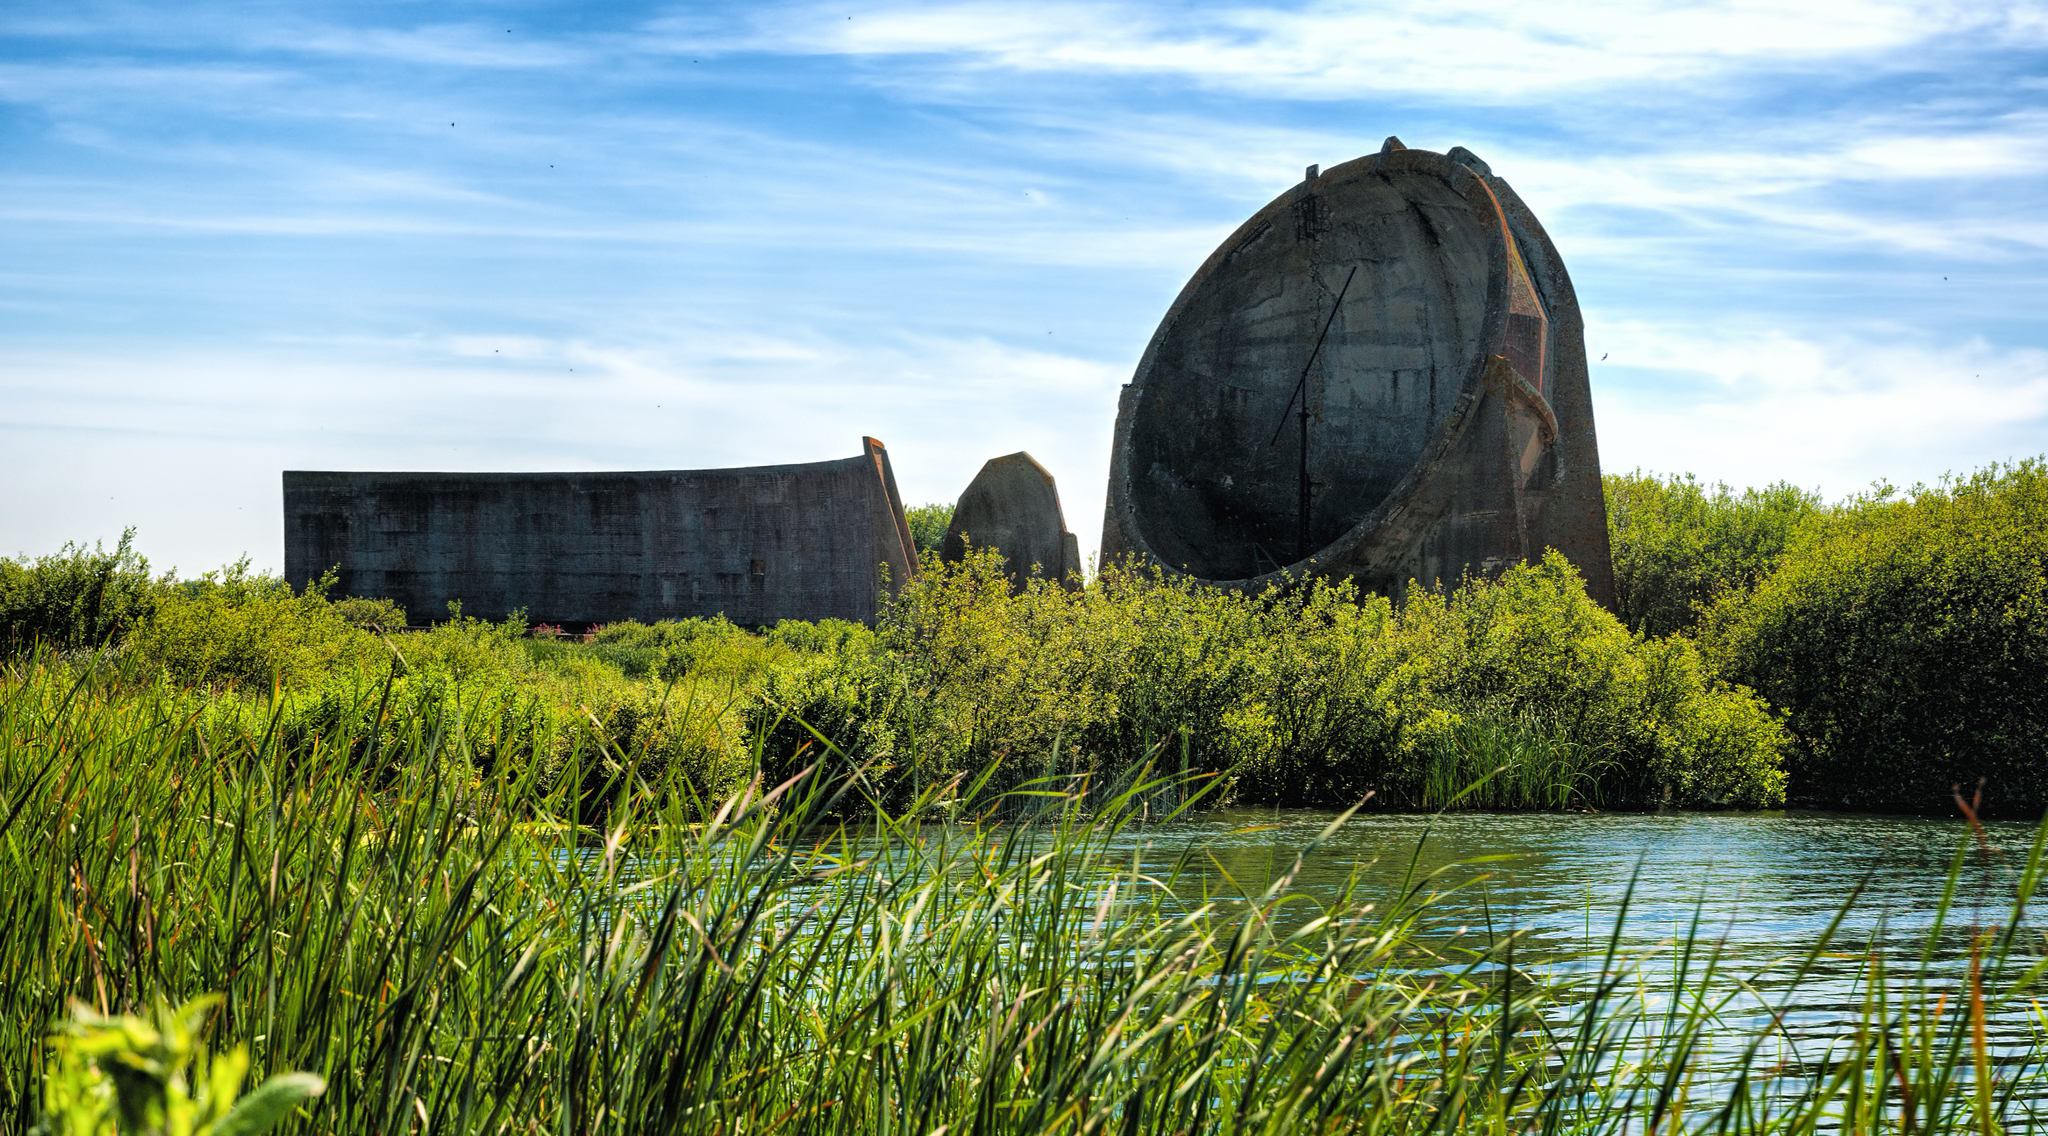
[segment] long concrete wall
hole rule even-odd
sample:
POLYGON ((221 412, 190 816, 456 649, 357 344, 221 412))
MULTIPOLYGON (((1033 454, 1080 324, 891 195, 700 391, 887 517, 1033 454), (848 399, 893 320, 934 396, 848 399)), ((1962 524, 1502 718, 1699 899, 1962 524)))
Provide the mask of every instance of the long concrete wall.
POLYGON ((833 618, 872 622, 882 599, 916 572, 910 537, 884 446, 869 437, 860 456, 816 463, 706 470, 582 473, 284 472, 285 573, 295 585, 337 570, 336 595, 388 597, 403 605, 416 623, 444 617, 448 601, 460 601, 465 614, 497 619, 522 608, 531 622, 580 624, 722 615, 742 625, 833 618))

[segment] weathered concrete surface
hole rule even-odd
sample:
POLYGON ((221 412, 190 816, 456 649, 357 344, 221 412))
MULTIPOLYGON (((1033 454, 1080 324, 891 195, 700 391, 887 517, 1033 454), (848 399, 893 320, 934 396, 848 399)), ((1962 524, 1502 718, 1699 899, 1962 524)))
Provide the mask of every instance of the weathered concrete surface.
POLYGON ((420 621, 441 617, 449 600, 461 600, 465 613, 496 620, 521 607, 535 623, 595 623, 724 615, 743 626, 825 618, 872 621, 884 592, 880 568, 887 566, 887 589, 896 590, 916 571, 910 535, 884 446, 868 437, 860 456, 817 463, 707 470, 586 473, 360 473, 289 471, 283 473, 287 579, 299 584, 338 566, 338 594, 390 597, 420 621))
POLYGON ((1291 574, 1349 575, 1373 590, 1399 595, 1411 579, 1444 585, 1558 548, 1580 569, 1594 598, 1612 607, 1614 592, 1580 314, 1563 262, 1544 230, 1510 187, 1462 147, 1446 155, 1403 148, 1392 138, 1381 152, 1321 172, 1281 195, 1234 232, 1197 271, 1165 316, 1121 398, 1101 549, 1106 561, 1130 554, 1226 587, 1257 588, 1291 574), (1299 525, 1302 452, 1298 419, 1288 408, 1307 367, 1309 525, 1299 525))
POLYGON ((1077 537, 1066 530, 1054 477, 1026 451, 989 459, 958 500, 940 551, 942 560, 956 563, 964 559, 969 544, 976 548, 995 547, 1004 553, 1007 573, 1019 584, 1033 574, 1055 578, 1070 587, 1079 587, 1081 569, 1077 537))

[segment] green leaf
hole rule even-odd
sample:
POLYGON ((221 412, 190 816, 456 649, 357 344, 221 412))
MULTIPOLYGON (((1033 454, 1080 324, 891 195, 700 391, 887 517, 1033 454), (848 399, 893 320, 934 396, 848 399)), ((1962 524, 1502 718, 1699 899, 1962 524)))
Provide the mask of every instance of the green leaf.
POLYGON ((256 1136, 274 1127, 302 1102, 325 1091, 325 1080, 316 1074, 300 1072, 274 1076, 265 1081, 260 1087, 238 1102, 228 1114, 207 1130, 206 1136, 256 1136))

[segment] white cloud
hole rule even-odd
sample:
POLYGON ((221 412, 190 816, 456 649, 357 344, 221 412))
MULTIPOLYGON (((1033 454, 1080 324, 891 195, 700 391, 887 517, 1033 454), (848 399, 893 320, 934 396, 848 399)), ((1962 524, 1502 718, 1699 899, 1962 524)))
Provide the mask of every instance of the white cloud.
POLYGON ((260 29, 246 39, 249 47, 437 66, 475 68, 558 68, 590 61, 590 52, 560 41, 538 41, 520 29, 473 24, 429 25, 412 28, 352 28, 310 24, 305 26, 260 29))
POLYGON ((1388 3, 1323 2, 1291 10, 1248 6, 1167 8, 1121 4, 980 2, 867 9, 848 18, 844 10, 808 5, 772 9, 759 17, 750 35, 719 41, 687 23, 655 24, 651 32, 678 38, 673 47, 814 52, 855 56, 960 57, 969 66, 1017 71, 1173 76, 1202 86, 1300 98, 1353 98, 1367 93, 1403 91, 1450 96, 1467 103, 1499 102, 1543 91, 1616 82, 1691 78, 1743 62, 1783 63, 1894 50, 1964 32, 1992 41, 2042 39, 2043 21, 2035 4, 1895 2, 1783 4, 1765 0, 1650 5, 1633 0, 1537 5, 1505 0, 1388 3))
POLYGON ((1978 339, 1949 344, 1893 328, 1817 339, 1763 326, 1718 330, 1614 321, 1589 327, 1589 337, 1608 350, 1608 362, 1595 365, 1595 398, 1603 466, 1610 471, 1640 467, 1659 472, 1688 472, 1742 486, 1785 480, 1835 496, 1859 490, 1878 478, 1904 484, 2048 451, 2048 350, 1999 348, 1978 339))
POLYGON ((25 490, 0 496, 0 531, 19 546, 0 553, 52 551, 65 540, 111 538, 127 524, 141 524, 140 547, 161 564, 196 572, 249 552, 258 567, 279 567, 283 534, 277 482, 282 469, 570 470, 695 468, 824 460, 856 454, 863 433, 888 443, 901 488, 911 501, 953 500, 987 458, 1027 449, 1060 478, 1069 523, 1091 553, 1097 541, 1111 421, 1125 366, 978 338, 904 337, 873 344, 748 331, 697 338, 699 327, 668 341, 632 344, 467 335, 398 340, 306 341, 256 350, 123 357, 83 353, 0 355, 0 443, 7 479, 25 490))
POLYGON ((1705 239, 1782 250, 1792 243, 1814 247, 1861 248, 1891 256, 1932 254, 1997 259, 2048 248, 2048 223, 2034 206, 2038 181, 2048 174, 2048 113, 2032 111, 2005 115, 1939 135, 1877 118, 1843 124, 1812 122, 1780 126, 1738 139, 1711 138, 1668 148, 1562 154, 1554 144, 1471 143, 1529 202, 1553 233, 1572 232, 1566 258, 1576 261, 1592 255, 1640 260, 1652 247, 1705 239), (1653 227, 1640 221, 1642 212, 1662 213, 1667 220, 1653 227))

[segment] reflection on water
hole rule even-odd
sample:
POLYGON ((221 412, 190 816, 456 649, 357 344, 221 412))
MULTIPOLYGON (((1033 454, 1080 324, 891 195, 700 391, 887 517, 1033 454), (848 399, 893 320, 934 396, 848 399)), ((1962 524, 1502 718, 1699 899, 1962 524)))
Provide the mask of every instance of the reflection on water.
MULTIPOLYGON (((1355 817, 1304 863, 1297 886, 1312 894, 1335 894, 1356 866, 1368 892, 1391 898, 1414 861, 1420 874, 1446 869, 1439 883, 1472 885, 1444 901, 1438 921, 1483 925, 1489 907, 1496 927, 1528 928, 1541 943, 1580 945, 1589 933, 1603 943, 1627 897, 1626 939, 1646 944, 1690 927, 1698 907, 1702 932, 1746 953, 1779 954, 1808 947, 1860 885, 1864 890, 1843 928, 1867 936, 1883 924, 1891 941, 1925 932, 1967 826, 1958 820, 1806 812, 1802 813, 1519 814, 1373 815, 1355 817), (1495 855, 1509 858, 1466 868, 1458 863, 1495 855)), ((1227 876, 1250 890, 1262 888, 1337 814, 1303 810, 1220 810, 1146 834, 1155 865, 1190 845, 1219 887, 1227 876)), ((1966 948, 1968 923, 2002 923, 2035 832, 2031 823, 1995 822, 1985 829, 1996 852, 1988 869, 1974 850, 1967 858, 1954 916, 1966 925, 1959 940, 1966 948)))
MULTIPOLYGON (((1318 897, 1335 897, 1357 870, 1362 901, 1395 902, 1407 876, 1441 872, 1429 887, 1440 892, 1464 884, 1435 903, 1423 925, 1438 939, 1483 945, 1489 932, 1524 931, 1517 962, 1543 957, 1570 971, 1603 949, 1619 924, 1621 953, 1642 956, 1698 925, 1700 938, 1718 946, 1728 974, 1751 980, 1764 1001, 1738 993, 1723 1020, 1755 1029, 1768 1025, 1771 1012, 1783 1011, 1778 1058, 1812 1056, 1851 1027, 1863 1010, 1862 980, 1871 948, 1885 956, 1898 983, 1915 972, 1958 852, 1967 843, 1957 891, 1928 968, 1938 990, 1956 990, 1967 971, 1973 938, 1984 928, 2005 924, 2036 833, 2029 822, 2000 822, 1985 826, 1992 854, 1980 853, 1960 820, 1797 812, 1748 813, 1375 815, 1356 817, 1304 861, 1294 888, 1318 897), (1854 896, 1827 954, 1795 986, 1789 969, 1812 948, 1854 896)), ((1156 872, 1190 849, 1204 885, 1222 894, 1264 889, 1336 815, 1306 810, 1223 810, 1144 833, 1145 861, 1156 872)), ((2024 998, 1988 1022, 1994 1058, 2009 1065, 2034 1051, 2034 1006, 2024 998)), ((2041 954, 2041 937, 2030 932, 2020 939, 2029 958, 2041 954)), ((1732 1058, 1747 1030, 1735 1030, 1723 1058, 1732 1058)), ((1661 1004, 1661 995, 1645 991, 1643 1005, 1661 1004)), ((1667 951, 1646 972, 1670 965, 1667 951)))

